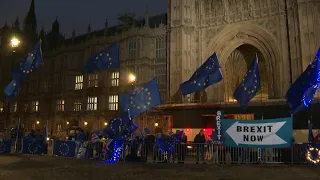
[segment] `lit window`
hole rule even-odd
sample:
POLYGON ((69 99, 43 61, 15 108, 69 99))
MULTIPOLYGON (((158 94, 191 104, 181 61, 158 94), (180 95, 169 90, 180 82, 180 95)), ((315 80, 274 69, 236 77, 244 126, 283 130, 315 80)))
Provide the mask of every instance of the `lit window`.
POLYGON ((91 111, 96 110, 97 110, 97 97, 88 97, 87 108, 87 110, 91 111))
POLYGON ((13 102, 11 108, 11 112, 17 112, 17 102, 13 102))
POLYGON ((114 111, 118 110, 118 95, 111 95, 113 96, 109 96, 109 110, 114 111))
POLYGON ((80 100, 76 100, 74 103, 74 105, 73 106, 75 107, 73 107, 74 111, 81 111, 82 109, 82 104, 80 100))
POLYGON ((83 88, 83 75, 78 75, 80 76, 76 76, 75 83, 75 90, 79 90, 83 88))
POLYGON ((111 86, 119 86, 119 72, 113 72, 111 75, 111 86))
POLYGON ((160 37, 158 38, 156 38, 156 58, 165 58, 166 54, 166 46, 164 38, 160 37))
POLYGON ((32 101, 32 112, 38 112, 39 110, 39 101, 32 101))
POLYGON ((89 80, 88 78, 89 82, 89 87, 98 87, 99 80, 98 75, 99 74, 89 74, 89 80))
POLYGON ((65 101, 63 100, 57 100, 56 110, 59 111, 64 111, 65 109, 64 110, 65 106, 65 101))

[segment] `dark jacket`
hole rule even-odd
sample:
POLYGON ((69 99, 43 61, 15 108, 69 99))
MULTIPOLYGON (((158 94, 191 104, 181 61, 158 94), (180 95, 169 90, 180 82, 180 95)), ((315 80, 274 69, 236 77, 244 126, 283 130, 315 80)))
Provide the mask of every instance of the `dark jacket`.
POLYGON ((206 143, 206 140, 204 135, 200 135, 200 133, 196 135, 194 139, 194 143, 204 143, 202 144, 206 143))

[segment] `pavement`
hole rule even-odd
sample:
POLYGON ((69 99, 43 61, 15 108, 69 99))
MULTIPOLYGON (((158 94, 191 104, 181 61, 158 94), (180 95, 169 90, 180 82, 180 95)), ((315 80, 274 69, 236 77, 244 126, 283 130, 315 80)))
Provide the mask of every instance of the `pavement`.
POLYGON ((306 166, 296 166, 276 165, 270 166, 256 164, 250 165, 231 165, 175 164, 158 164, 136 163, 122 163, 110 165, 99 161, 83 160, 77 160, 72 158, 68 158, 44 156, 20 155, 0 155, 0 180, 90 180, 125 180, 140 180, 144 179, 155 180, 164 180, 168 179, 179 180, 202 180, 206 179, 215 180, 237 180, 241 179, 252 180, 256 179, 259 180, 281 180, 299 180, 303 179, 307 180, 320 179, 320 172, 318 167, 306 166))

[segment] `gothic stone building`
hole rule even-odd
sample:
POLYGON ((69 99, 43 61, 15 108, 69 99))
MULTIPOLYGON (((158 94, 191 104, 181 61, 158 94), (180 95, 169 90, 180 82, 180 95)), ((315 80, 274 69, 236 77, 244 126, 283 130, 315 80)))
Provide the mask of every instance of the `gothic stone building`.
MULTIPOLYGON (((150 18, 147 11, 143 20, 135 22, 128 30, 120 30, 119 26, 109 27, 107 21, 105 23, 105 28, 98 31, 92 31, 90 25, 86 34, 78 36, 75 35, 75 31, 72 32, 72 37, 65 40, 59 31, 59 23, 57 20, 53 23, 52 30, 46 34, 41 31, 43 41, 42 48, 43 52, 44 64, 38 69, 30 74, 24 83, 16 99, 12 100, 9 119, 6 114, 2 114, 2 119, 7 119, 6 123, 6 127, 15 126, 20 118, 24 128, 43 128, 47 121, 49 122, 49 132, 55 135, 58 130, 65 129, 74 126, 79 126, 89 130, 98 129, 105 127, 109 120, 120 113, 120 108, 118 104, 119 94, 128 92, 132 89, 132 85, 128 79, 128 75, 132 72, 136 77, 135 85, 138 86, 151 80, 156 77, 159 84, 161 94, 164 102, 167 95, 166 86, 167 73, 166 60, 166 40, 167 36, 166 29, 167 14, 161 14, 150 18), (93 74, 87 74, 83 72, 84 65, 89 58, 91 56, 105 48, 114 41, 118 41, 120 45, 120 60, 121 66, 120 71, 104 71, 93 74)), ((7 76, 8 82, 4 82, 4 86, 9 82, 11 73, 7 71, 7 76)), ((1 107, 3 110, 4 104, 1 107)))
MULTIPOLYGON (((320 33, 319 26, 320 0, 193 0, 168 0, 168 25, 170 33, 168 64, 169 69, 168 90, 170 94, 171 103, 157 107, 157 113, 161 113, 172 123, 174 128, 204 128, 212 124, 216 111, 222 109, 229 118, 246 119, 253 119, 290 117, 289 110, 285 100, 285 95, 292 82, 298 77, 313 59, 320 45, 320 33), (182 98, 179 88, 180 83, 188 80, 198 67, 215 51, 218 55, 220 60, 221 68, 224 77, 222 81, 208 88, 203 92, 196 93, 182 98), (259 68, 261 76, 262 90, 251 102, 247 110, 243 111, 232 97, 233 93, 245 74, 256 53, 259 58, 259 68)), ((298 114, 294 117, 294 128, 307 128, 307 121, 310 117, 310 109, 298 114)), ((311 110, 314 118, 320 118, 317 112, 320 107, 317 99, 311 110)), ((315 122, 315 126, 319 126, 320 124, 315 122)))

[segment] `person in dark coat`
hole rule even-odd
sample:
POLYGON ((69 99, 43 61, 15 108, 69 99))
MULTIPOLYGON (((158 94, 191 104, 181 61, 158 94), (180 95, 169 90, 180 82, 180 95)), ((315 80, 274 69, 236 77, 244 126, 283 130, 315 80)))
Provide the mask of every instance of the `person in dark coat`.
POLYGON ((199 134, 196 135, 194 139, 194 143, 196 144, 197 158, 197 163, 196 161, 197 165, 200 159, 200 156, 204 164, 205 162, 204 163, 205 153, 205 146, 206 140, 203 130, 201 129, 199 133, 199 134))
POLYGON ((178 146, 178 163, 184 163, 186 155, 187 149, 187 137, 183 132, 182 138, 181 136, 180 142, 178 146))
POLYGON ((155 141, 155 136, 151 134, 149 129, 147 128, 144 129, 144 130, 146 133, 146 135, 144 139, 145 140, 144 145, 146 147, 142 147, 143 149, 141 151, 145 150, 145 153, 143 154, 141 154, 141 156, 145 156, 145 157, 146 162, 148 158, 148 154, 149 156, 152 152, 153 160, 154 161, 156 161, 156 156, 154 152, 153 152, 155 141))

